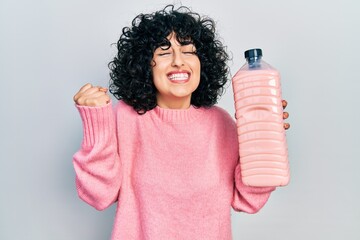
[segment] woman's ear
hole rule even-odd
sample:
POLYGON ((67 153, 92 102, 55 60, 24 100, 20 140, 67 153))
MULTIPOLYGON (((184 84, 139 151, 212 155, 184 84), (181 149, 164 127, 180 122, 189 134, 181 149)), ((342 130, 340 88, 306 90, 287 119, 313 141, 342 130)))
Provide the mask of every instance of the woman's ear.
POLYGON ((153 58, 151 61, 151 64, 150 64, 152 68, 156 66, 156 63, 153 58))

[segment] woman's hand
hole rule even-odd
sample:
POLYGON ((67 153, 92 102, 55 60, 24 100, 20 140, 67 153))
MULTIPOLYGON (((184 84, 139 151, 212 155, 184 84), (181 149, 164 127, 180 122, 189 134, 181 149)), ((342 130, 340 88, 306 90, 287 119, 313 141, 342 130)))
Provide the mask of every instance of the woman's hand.
POLYGON ((106 91, 109 89, 97 86, 92 86, 91 84, 87 83, 77 92, 73 98, 74 102, 78 105, 83 106, 97 107, 106 105, 110 102, 110 98, 106 91))
MULTIPOLYGON (((287 119, 289 117, 289 113, 287 112, 283 112, 283 119, 287 119)), ((287 105, 287 101, 286 100, 282 100, 282 105, 284 110, 285 109, 287 105)), ((284 126, 285 130, 289 129, 290 128, 290 124, 288 123, 284 123, 284 126)))

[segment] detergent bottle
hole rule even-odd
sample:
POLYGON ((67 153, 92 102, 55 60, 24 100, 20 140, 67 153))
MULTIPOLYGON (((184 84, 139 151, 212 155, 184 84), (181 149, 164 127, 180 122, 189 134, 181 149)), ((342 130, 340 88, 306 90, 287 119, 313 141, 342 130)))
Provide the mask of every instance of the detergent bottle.
POLYGON ((278 71, 262 59, 262 49, 249 49, 245 53, 246 62, 235 75, 232 79, 234 97, 236 114, 235 113, 238 134, 240 163, 242 180, 245 185, 261 187, 270 186, 284 186, 288 184, 290 176, 287 145, 284 125, 281 91, 280 75, 278 71))

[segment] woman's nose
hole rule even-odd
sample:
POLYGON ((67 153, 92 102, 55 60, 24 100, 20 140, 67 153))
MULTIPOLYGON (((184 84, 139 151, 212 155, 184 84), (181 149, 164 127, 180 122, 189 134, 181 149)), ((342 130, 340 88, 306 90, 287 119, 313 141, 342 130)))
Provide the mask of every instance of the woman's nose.
POLYGON ((172 62, 172 66, 174 66, 175 68, 175 66, 179 67, 184 65, 184 60, 181 54, 181 52, 174 52, 172 62))

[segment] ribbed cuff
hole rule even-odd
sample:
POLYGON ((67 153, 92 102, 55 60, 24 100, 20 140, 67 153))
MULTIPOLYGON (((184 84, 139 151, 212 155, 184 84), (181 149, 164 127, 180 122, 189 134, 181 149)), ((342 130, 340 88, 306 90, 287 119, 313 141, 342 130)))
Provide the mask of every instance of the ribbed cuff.
POLYGON ((112 108, 111 102, 106 105, 99 107, 92 107, 76 105, 81 117, 83 125, 83 138, 82 147, 90 147, 97 143, 106 141, 110 140, 112 134, 114 134, 115 128, 115 120, 112 108))

